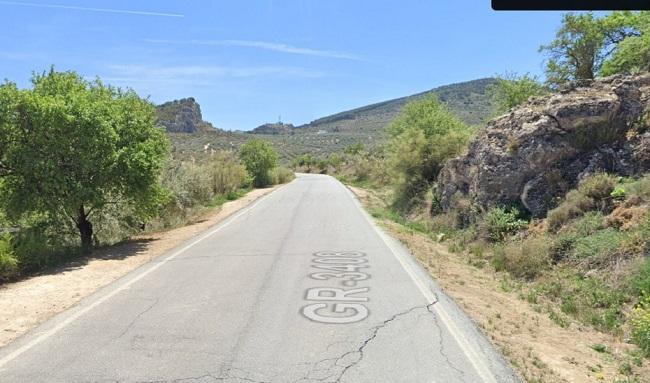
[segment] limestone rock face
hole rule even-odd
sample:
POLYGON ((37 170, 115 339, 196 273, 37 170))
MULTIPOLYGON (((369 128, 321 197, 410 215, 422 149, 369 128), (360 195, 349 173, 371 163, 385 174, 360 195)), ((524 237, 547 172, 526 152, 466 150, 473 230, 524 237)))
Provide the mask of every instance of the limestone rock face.
POLYGON ((214 131, 215 129, 209 122, 203 121, 200 106, 193 97, 171 101, 157 106, 158 123, 166 128, 168 132, 181 133, 190 133, 214 131))
POLYGON ((503 115, 490 121, 471 144, 466 154, 447 162, 439 175, 437 188, 444 210, 452 209, 458 199, 469 199, 482 211, 498 205, 519 205, 529 210, 533 216, 541 217, 556 204, 557 200, 587 175, 602 171, 628 176, 638 175, 650 169, 650 73, 633 76, 614 76, 598 80, 572 83, 558 93, 546 97, 533 99, 503 115))

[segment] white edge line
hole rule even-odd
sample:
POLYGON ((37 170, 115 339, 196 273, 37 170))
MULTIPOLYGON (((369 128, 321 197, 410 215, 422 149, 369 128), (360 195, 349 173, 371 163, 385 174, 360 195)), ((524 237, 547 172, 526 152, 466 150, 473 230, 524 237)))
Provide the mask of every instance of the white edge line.
MULTIPOLYGON (((436 312, 455 340, 477 372, 485 382, 498 383, 496 379, 489 369, 483 362, 480 357, 466 339, 441 305, 435 304, 431 306, 436 312)), ((415 273, 411 266, 405 262, 402 256, 400 256, 393 246, 386 238, 387 234, 380 230, 376 224, 369 216, 363 208, 361 207, 362 214, 378 234, 394 256, 414 282, 422 294, 427 299, 428 303, 437 302, 437 297, 422 281, 415 273)), ((349 188, 344 185, 343 186, 358 207, 361 206, 359 202, 356 197, 349 188)))
POLYGON ((54 335, 59 331, 93 309, 111 298, 120 292, 125 290, 135 283, 192 247, 233 223, 238 218, 251 210, 274 193, 291 183, 290 182, 282 186, 261 197, 251 205, 241 210, 237 213, 226 218, 227 221, 220 223, 213 229, 200 235, 199 237, 139 274, 135 277, 129 280, 116 289, 94 301, 89 305, 81 309, 53 327, 43 332, 37 337, 0 359, 0 370, 9 362, 16 358, 36 345, 54 335))

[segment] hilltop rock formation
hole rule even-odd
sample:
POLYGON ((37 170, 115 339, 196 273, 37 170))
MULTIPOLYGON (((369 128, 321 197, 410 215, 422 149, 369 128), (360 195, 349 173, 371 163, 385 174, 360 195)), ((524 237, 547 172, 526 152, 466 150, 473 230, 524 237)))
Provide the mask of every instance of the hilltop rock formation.
POLYGON ((248 132, 254 134, 271 134, 275 135, 280 134, 291 134, 295 128, 293 124, 285 124, 281 122, 276 123, 267 123, 259 126, 248 132))
POLYGON ((171 101, 157 106, 158 123, 166 128, 168 132, 183 133, 190 133, 216 131, 216 128, 212 124, 203 120, 200 106, 193 97, 177 100, 171 101))
POLYGON ((554 95, 534 99, 489 122, 472 143, 465 155, 449 161, 439 175, 437 188, 444 211, 453 208, 459 199, 468 199, 481 210, 500 205, 519 205, 527 209, 533 216, 541 217, 557 203, 557 198, 562 196, 586 176, 598 172, 614 173, 624 176, 634 176, 650 170, 650 73, 633 76, 614 76, 593 81, 574 82, 554 95))

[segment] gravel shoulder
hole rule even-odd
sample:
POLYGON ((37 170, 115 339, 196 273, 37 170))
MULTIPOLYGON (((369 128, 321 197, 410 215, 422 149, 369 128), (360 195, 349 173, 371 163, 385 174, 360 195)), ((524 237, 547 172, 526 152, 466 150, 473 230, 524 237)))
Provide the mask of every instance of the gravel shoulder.
POLYGON ((83 298, 140 266, 162 255, 187 240, 217 224, 235 212, 249 205, 259 198, 277 189, 280 185, 270 188, 253 190, 237 200, 227 202, 220 207, 208 211, 196 218, 194 223, 178 228, 166 231, 136 236, 125 242, 98 250, 89 256, 17 282, 0 286, 0 347, 4 346, 44 321, 73 306, 83 298))

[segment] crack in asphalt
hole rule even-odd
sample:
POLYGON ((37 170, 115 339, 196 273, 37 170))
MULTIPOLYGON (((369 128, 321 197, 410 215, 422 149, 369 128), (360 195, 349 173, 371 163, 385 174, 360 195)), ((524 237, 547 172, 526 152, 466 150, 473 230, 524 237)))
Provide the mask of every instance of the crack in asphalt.
POLYGON ((161 297, 153 298, 153 302, 142 311, 133 318, 132 320, 126 327, 118 336, 114 338, 114 340, 119 339, 125 335, 135 324, 140 318, 148 312, 155 306, 159 303, 161 297))
POLYGON ((435 314, 432 310, 432 306, 438 302, 437 298, 434 302, 424 305, 416 306, 404 311, 398 313, 385 320, 380 324, 375 326, 370 329, 370 335, 362 341, 357 349, 345 353, 337 357, 323 359, 313 364, 312 367, 306 375, 293 382, 296 383, 307 381, 328 382, 331 378, 336 377, 332 383, 339 383, 348 371, 360 363, 364 357, 364 350, 378 335, 381 330, 399 318, 406 316, 417 310, 424 309, 435 316, 437 325, 437 318, 435 314), (343 367, 339 373, 331 373, 321 378, 311 377, 314 373, 323 371, 327 373, 335 367, 343 367), (356 358, 343 366, 339 366, 339 362, 351 356, 356 356, 356 358), (324 369, 319 369, 318 366, 329 362, 331 365, 324 369))
POLYGON ((438 341, 438 347, 440 355, 444 358, 448 365, 459 374, 461 381, 465 382, 465 371, 461 369, 454 365, 449 356, 445 350, 443 338, 442 333, 442 329, 438 321, 438 316, 436 316, 431 307, 426 308, 434 317, 434 322, 439 334, 438 341))

